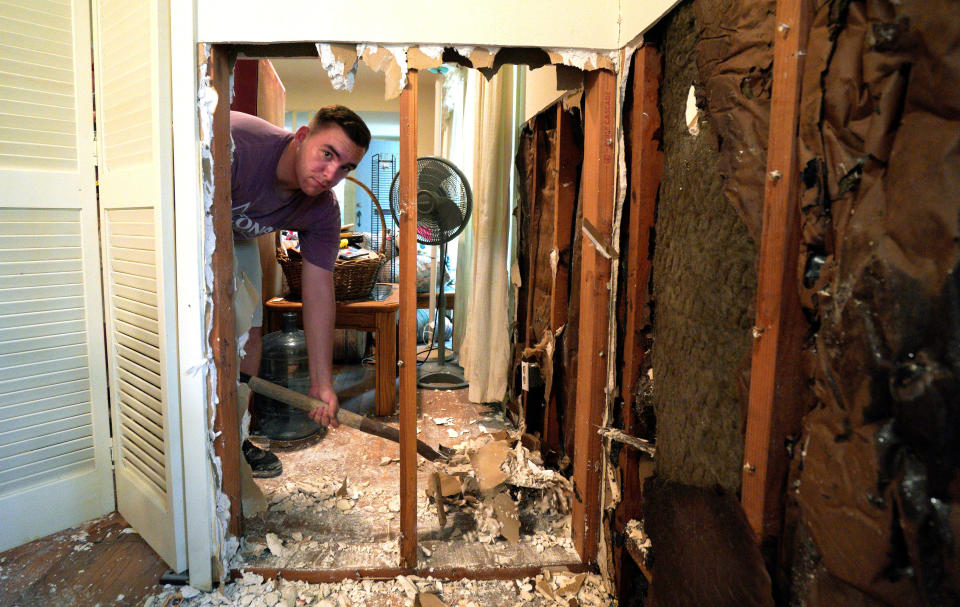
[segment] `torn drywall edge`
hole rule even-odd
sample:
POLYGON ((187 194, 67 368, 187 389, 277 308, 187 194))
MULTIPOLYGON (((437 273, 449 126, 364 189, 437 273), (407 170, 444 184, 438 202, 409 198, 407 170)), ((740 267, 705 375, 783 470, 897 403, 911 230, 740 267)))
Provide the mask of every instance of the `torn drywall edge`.
POLYGON ((406 57, 407 46, 378 46, 374 44, 360 43, 357 47, 357 53, 368 66, 375 71, 383 73, 385 80, 385 99, 389 100, 398 97, 406 85, 407 79, 406 75, 408 71, 406 57))
MULTIPOLYGON (((379 45, 375 43, 357 43, 356 48, 356 57, 361 58, 372 70, 385 74, 385 100, 397 98, 406 85, 408 69, 433 69, 441 66, 444 49, 450 48, 469 61, 473 68, 490 70, 496 66, 496 57, 502 48, 495 46, 456 46, 446 47, 438 45, 379 45)), ((357 65, 350 45, 318 42, 316 46, 322 65, 336 90, 352 90, 357 65)), ((607 51, 591 49, 552 48, 544 50, 551 64, 565 65, 584 70, 605 69, 618 72, 618 51, 607 51)))
POLYGON ((316 48, 323 68, 327 74, 334 89, 352 91, 354 84, 359 59, 357 45, 317 43, 316 48))
POLYGON ((200 131, 200 145, 202 172, 204 215, 204 232, 205 328, 204 371, 207 379, 208 401, 208 439, 207 450, 214 481, 213 517, 216 526, 211 531, 213 535, 213 544, 217 553, 213 556, 220 567, 216 574, 222 582, 229 570, 227 564, 235 551, 236 539, 228 537, 228 526, 230 506, 230 499, 222 490, 222 464, 214 449, 215 434, 213 430, 216 418, 218 402, 217 393, 217 373, 209 338, 213 328, 213 302, 212 295, 214 279, 212 267, 213 252, 216 246, 212 212, 214 193, 212 145, 214 112, 219 101, 218 93, 211 85, 209 70, 210 51, 209 46, 204 46, 204 60, 199 67, 198 90, 197 94, 200 131))
MULTIPOLYGON (((620 68, 617 72, 616 127, 616 190, 611 235, 611 246, 619 253, 622 218, 627 189, 627 174, 623 120, 623 109, 633 54, 642 42, 642 38, 637 38, 635 43, 621 49, 616 62, 620 68)), ((605 403, 601 426, 609 427, 616 393, 617 355, 617 316, 616 311, 619 275, 619 263, 611 263, 608 308, 607 380, 605 388, 605 403)), ((608 546, 611 538, 607 537, 607 524, 601 524, 599 530, 597 563, 605 585, 611 591, 614 587, 614 566, 608 546)), ((620 491, 608 491, 609 487, 605 486, 601 490, 601 516, 615 508, 620 496, 620 491)), ((602 459, 601 482, 615 479, 609 455, 610 446, 609 441, 601 442, 604 453, 602 459)))
POLYGON ((443 63, 442 59, 443 47, 409 47, 406 54, 409 69, 424 70, 432 69, 440 67, 443 63))
POLYGON ((616 71, 617 67, 616 62, 617 50, 613 52, 593 49, 547 48, 543 50, 549 55, 551 64, 559 64, 571 66, 586 71, 601 69, 616 71))

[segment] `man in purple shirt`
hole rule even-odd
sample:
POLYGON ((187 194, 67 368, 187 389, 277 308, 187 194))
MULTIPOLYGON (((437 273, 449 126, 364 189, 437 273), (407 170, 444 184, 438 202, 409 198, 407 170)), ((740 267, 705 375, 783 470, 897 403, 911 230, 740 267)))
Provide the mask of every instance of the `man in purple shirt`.
MULTIPOLYGON (((309 416, 318 423, 336 427, 339 403, 332 381, 332 348, 335 319, 333 271, 339 248, 340 209, 332 189, 358 165, 369 146, 371 136, 367 126, 357 114, 343 106, 327 106, 318 111, 309 124, 291 133, 256 117, 238 112, 231 112, 231 134, 235 145, 232 169, 232 214, 237 265, 257 290, 261 290, 256 236, 282 229, 297 230, 303 261, 301 281, 304 331, 309 359, 310 396, 328 402, 328 407, 314 410, 309 416)), ((252 375, 258 374, 261 355, 262 311, 259 294, 239 370, 252 375)), ((257 477, 276 476, 282 469, 276 456, 245 442, 242 448, 257 477)))

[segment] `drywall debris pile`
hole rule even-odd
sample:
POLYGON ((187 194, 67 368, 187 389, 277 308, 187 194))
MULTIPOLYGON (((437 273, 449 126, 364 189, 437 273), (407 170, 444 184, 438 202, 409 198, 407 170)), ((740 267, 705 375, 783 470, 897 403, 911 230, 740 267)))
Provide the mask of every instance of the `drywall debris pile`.
POLYGON ((190 587, 167 587, 159 594, 147 599, 143 607, 160 607, 177 595, 183 598, 182 607, 240 606, 245 607, 342 607, 392 605, 418 607, 477 607, 493 605, 538 607, 557 605, 584 607, 597 607, 614 604, 614 600, 603 589, 600 577, 596 574, 572 573, 562 568, 553 568, 536 577, 513 580, 477 581, 471 580, 443 581, 428 577, 402 576, 387 580, 347 580, 337 583, 311 583, 266 579, 256 574, 245 572, 242 577, 210 593, 204 593, 190 587))
MULTIPOLYGON (((501 537, 515 544, 521 541, 532 543, 539 553, 552 544, 573 548, 570 536, 570 498, 572 491, 570 481, 555 471, 544 468, 539 453, 528 450, 520 440, 503 430, 480 438, 465 441, 456 446, 456 453, 446 465, 437 465, 443 501, 448 510, 472 516, 476 524, 474 528, 462 533, 459 529, 452 530, 452 537, 462 536, 467 540, 493 543, 501 537)), ((436 503, 436 491, 429 485, 425 492, 436 503)))

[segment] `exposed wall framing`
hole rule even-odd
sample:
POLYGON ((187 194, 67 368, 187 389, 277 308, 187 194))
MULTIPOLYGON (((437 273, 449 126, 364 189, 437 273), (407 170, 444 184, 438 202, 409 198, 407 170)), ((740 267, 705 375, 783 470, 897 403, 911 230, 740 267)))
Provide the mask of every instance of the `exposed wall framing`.
MULTIPOLYGON (((406 70, 400 95, 401 146, 400 163, 401 204, 400 233, 401 244, 399 360, 400 374, 401 559, 399 572, 415 572, 417 560, 416 513, 416 426, 417 404, 415 352, 415 279, 417 69, 406 70)), ((231 500, 229 534, 242 534, 239 479, 239 441, 236 402, 236 341, 234 336, 232 302, 232 232, 230 228, 230 170, 229 105, 220 103, 213 117, 215 138, 223 144, 214 154, 215 196, 213 211, 217 241, 213 262, 215 326, 211 342, 216 350, 215 359, 218 381, 217 430, 221 432, 216 447, 223 464, 223 493, 231 500)), ((581 331, 599 355, 584 371, 591 386, 578 410, 591 420, 580 433, 574 464, 578 480, 579 505, 574 507, 574 522, 580 529, 578 550, 586 567, 596 558, 599 529, 599 476, 600 438, 597 432, 605 403, 607 322, 583 324, 581 331)), ((595 240, 598 234, 609 243, 613 213, 616 117, 616 75, 610 70, 596 70, 587 74, 588 147, 597 156, 586 171, 587 197, 591 202, 589 225, 595 240)), ((222 99, 229 99, 230 56, 242 48, 249 55, 261 57, 276 53, 287 56, 312 53, 303 46, 238 47, 218 44, 213 50, 214 86, 222 99)), ((589 291, 591 307, 608 311, 610 262, 588 240, 584 240, 594 253, 589 272, 581 273, 581 291, 589 291)), ((562 159, 562 170, 555 177, 560 199, 557 212, 570 211, 574 195, 569 179, 575 171, 570 158, 562 159)), ((527 575, 529 567, 495 572, 456 570, 447 573, 452 580, 459 577, 527 575)), ((287 577, 341 579, 336 572, 282 572, 287 577)), ((564 318, 565 298, 551 306, 551 324, 564 318)), ((569 236, 557 235, 550 243, 555 246, 569 246, 569 236)), ((554 53, 556 61, 580 60, 554 53)), ((372 577, 392 573, 378 570, 367 573, 372 577)), ((569 121, 559 109, 557 119, 562 123, 569 121)), ((341 572, 343 576, 354 577, 359 572, 341 572)))
POLYGON ((802 371, 801 350, 807 324, 801 312, 798 290, 797 268, 800 234, 798 193, 801 177, 797 161, 797 139, 801 82, 810 16, 810 0, 782 0, 777 3, 770 127, 758 274, 757 303, 745 443, 741 501, 751 527, 761 543, 779 535, 783 511, 782 501, 789 458, 785 446, 787 435, 798 433, 806 388, 802 371))
POLYGON ((416 262, 417 190, 417 72, 413 69, 408 75, 406 86, 400 95, 400 127, 399 206, 401 215, 399 219, 400 259, 399 279, 400 283, 399 333, 400 395, 399 412, 400 438, 400 550, 401 566, 414 568, 417 558, 416 502, 417 477, 416 428, 418 395, 416 383, 416 262))
MULTIPOLYGON (((645 429, 639 418, 637 393, 643 371, 650 363, 644 359, 650 345, 649 326, 650 280, 652 269, 652 246, 657 196, 663 164, 663 155, 659 141, 661 125, 658 103, 661 72, 661 58, 657 48, 647 45, 636 50, 632 59, 631 103, 625 110, 626 147, 629 153, 629 203, 625 214, 626 228, 623 232, 623 278, 619 306, 622 311, 622 333, 620 384, 623 432, 629 436, 636 436, 645 429)), ((626 447, 620 449, 618 459, 621 502, 616 506, 613 517, 614 533, 623 538, 629 521, 642 518, 642 491, 641 462, 646 462, 646 472, 652 472, 651 458, 638 449, 626 447)), ((629 567, 628 542, 614 542, 613 553, 618 594, 623 597, 635 580, 624 573, 629 567)), ((639 568, 645 567, 640 556, 639 568)))
POLYGON ((230 136, 229 104, 232 64, 229 47, 213 45, 210 55, 212 85, 220 100, 214 112, 212 146, 214 201, 211 210, 214 237, 216 241, 211 263, 213 277, 212 300, 212 326, 210 341, 216 373, 217 413, 214 420, 215 452, 220 459, 222 476, 221 489, 230 500, 228 533, 237 536, 242 535, 242 522, 240 480, 240 444, 237 402, 237 343, 235 335, 233 296, 233 241, 231 199, 232 140, 230 136))
POLYGON ((581 256, 574 254, 574 229, 577 223, 578 199, 583 135, 578 111, 568 107, 565 100, 560 100, 530 120, 521 132, 516 162, 524 184, 519 211, 519 232, 518 261, 521 273, 517 322, 522 331, 517 337, 515 360, 518 369, 521 361, 537 364, 535 379, 522 394, 527 432, 540 436, 540 448, 547 460, 554 461, 572 453, 572 435, 573 405, 565 391, 565 385, 573 383, 576 369, 565 364, 564 345, 573 332, 567 327, 571 306, 576 306, 571 281, 579 278, 579 274, 571 275, 581 256))
POLYGON ((574 545, 584 562, 593 562, 597 557, 600 525, 600 475, 602 451, 598 433, 606 405, 607 363, 611 262, 609 257, 614 206, 616 166, 615 162, 617 83, 615 73, 604 70, 595 70, 585 74, 584 113, 584 160, 581 184, 584 233, 592 232, 592 238, 583 238, 581 246, 580 307, 590 313, 591 322, 581 322, 579 328, 579 346, 580 356, 577 373, 576 417, 574 431, 574 464, 573 535, 574 545))

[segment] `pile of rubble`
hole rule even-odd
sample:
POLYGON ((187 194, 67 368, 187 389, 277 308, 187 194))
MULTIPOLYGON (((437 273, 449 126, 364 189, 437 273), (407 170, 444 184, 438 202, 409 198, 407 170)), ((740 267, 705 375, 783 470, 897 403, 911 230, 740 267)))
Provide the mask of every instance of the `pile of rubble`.
POLYGON ((210 607, 229 606, 252 607, 356 607, 364 606, 445 607, 531 606, 598 607, 615 605, 616 601, 605 591, 599 575, 584 573, 575 574, 561 568, 553 568, 534 578, 515 580, 476 581, 472 580, 445 581, 414 576, 400 576, 387 580, 346 580, 342 582, 313 584, 295 581, 265 579, 254 573, 243 573, 241 578, 210 593, 204 593, 190 587, 167 586, 161 593, 148 598, 142 607, 164 607, 178 602, 183 607, 210 607))
MULTIPOLYGON (((539 553, 545 545, 557 544, 572 547, 570 529, 570 509, 572 486, 569 480, 557 472, 543 467, 539 453, 531 451, 517 438, 504 430, 460 443, 447 463, 437 463, 432 483, 428 484, 425 493, 434 502, 441 528, 445 526, 447 508, 473 517, 475 526, 462 534, 465 540, 493 543, 502 537, 514 544, 524 539, 535 543, 539 553)), ((457 538, 461 533, 456 527, 450 534, 457 538)))

